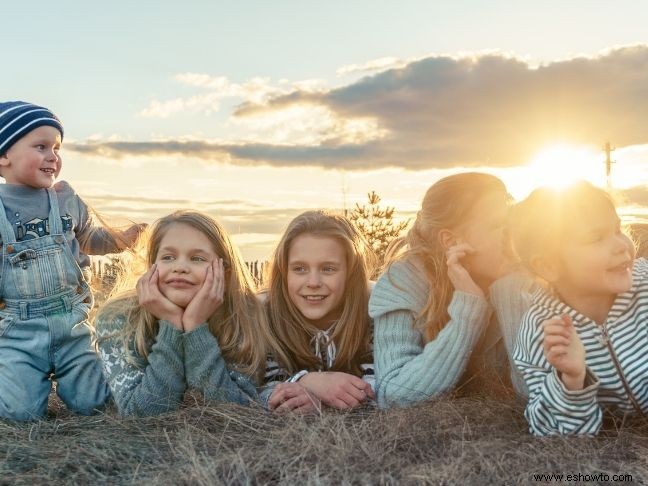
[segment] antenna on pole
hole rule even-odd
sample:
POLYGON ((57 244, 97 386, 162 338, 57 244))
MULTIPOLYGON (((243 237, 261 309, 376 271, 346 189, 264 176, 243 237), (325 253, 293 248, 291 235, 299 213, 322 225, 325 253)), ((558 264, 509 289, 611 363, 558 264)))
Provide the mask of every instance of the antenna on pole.
POLYGON ((605 165, 606 173, 606 180, 608 192, 612 190, 612 186, 611 167, 615 162, 611 160, 611 152, 615 150, 615 148, 611 148, 610 142, 606 142, 603 149, 606 155, 605 165))

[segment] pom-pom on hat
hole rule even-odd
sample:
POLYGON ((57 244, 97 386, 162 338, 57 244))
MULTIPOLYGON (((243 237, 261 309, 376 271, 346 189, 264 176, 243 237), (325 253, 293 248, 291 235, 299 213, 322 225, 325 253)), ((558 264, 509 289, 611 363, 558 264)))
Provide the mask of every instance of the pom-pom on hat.
POLYGON ((0 102, 0 155, 5 154, 13 144, 33 130, 41 126, 51 126, 59 130, 62 138, 64 132, 62 124, 58 117, 46 108, 22 101, 11 101, 9 102, 0 102))

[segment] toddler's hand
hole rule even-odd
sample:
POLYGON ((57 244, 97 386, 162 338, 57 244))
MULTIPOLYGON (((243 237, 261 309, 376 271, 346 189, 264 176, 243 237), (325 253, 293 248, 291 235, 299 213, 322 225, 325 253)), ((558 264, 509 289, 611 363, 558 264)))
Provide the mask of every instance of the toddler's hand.
POLYGON ((145 231, 148 226, 148 223, 136 223, 131 226, 127 229, 121 232, 120 239, 122 240, 117 242, 120 249, 124 249, 132 247, 137 239, 141 233, 145 231))
POLYGON ((159 272, 155 264, 138 280, 136 288, 140 306, 147 310, 158 320, 166 320, 172 323, 178 330, 184 331, 182 324, 183 309, 170 301, 160 291, 158 285, 159 272))
POLYGON ((569 315, 564 315, 543 321, 543 347, 545 356, 548 362, 560 373, 561 379, 568 390, 578 390, 583 388, 586 372, 585 349, 569 315))
POLYGON ((187 306, 182 317, 182 322, 185 332, 188 332, 205 322, 213 315, 224 300, 225 286, 225 273, 223 259, 219 258, 213 261, 206 271, 206 277, 200 289, 187 306))

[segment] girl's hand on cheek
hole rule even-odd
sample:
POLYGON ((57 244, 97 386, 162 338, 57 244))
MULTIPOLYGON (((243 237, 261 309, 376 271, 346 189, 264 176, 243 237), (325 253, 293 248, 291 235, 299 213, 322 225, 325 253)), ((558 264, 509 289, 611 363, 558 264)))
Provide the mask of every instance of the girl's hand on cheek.
POLYGON ((321 412, 321 401, 299 383, 281 383, 275 387, 268 403, 269 410, 279 413, 291 412, 300 413, 321 412))
POLYGON ((138 280, 136 288, 139 302, 139 305, 152 314, 157 320, 166 320, 172 323, 178 329, 183 331, 182 321, 183 309, 170 301, 159 290, 158 284, 159 272, 155 264, 138 280))
POLYGON ((369 399, 375 399, 375 395, 370 385, 358 377, 350 374, 339 372, 311 372, 306 375, 298 382, 311 392, 326 405, 338 409, 351 409, 360 405, 369 399))
POLYGON ((182 318, 182 321, 185 332, 189 332, 207 321, 216 311, 224 301, 225 283, 225 275, 224 266, 222 258, 217 258, 206 268, 206 277, 200 289, 193 298, 186 308, 182 318))
POLYGON ((543 321, 543 348, 546 359, 559 373, 562 381, 568 390, 579 390, 583 388, 586 374, 585 349, 569 316, 565 315, 543 321))
POLYGON ((446 262, 448 269, 448 276, 455 289, 461 291, 471 294, 484 297, 484 293, 479 286, 475 282, 460 260, 475 251, 468 243, 459 243, 450 247, 446 252, 446 262))

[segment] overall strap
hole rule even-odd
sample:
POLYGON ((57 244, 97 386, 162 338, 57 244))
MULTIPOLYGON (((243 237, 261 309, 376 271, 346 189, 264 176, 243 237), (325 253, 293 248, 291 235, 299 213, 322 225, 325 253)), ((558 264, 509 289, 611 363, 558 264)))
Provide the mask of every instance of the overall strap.
POLYGON ((59 208, 58 198, 55 191, 53 187, 47 188, 49 200, 50 208, 49 216, 50 235, 64 234, 59 208))
POLYGON ((16 239, 14 230, 12 226, 9 222, 6 216, 6 210, 2 202, 2 198, 0 198, 0 236, 2 237, 2 241, 4 245, 15 243, 16 239))
POLYGON ((4 272, 4 264, 7 245, 11 244, 16 242, 15 234, 13 229, 6 216, 6 211, 1 196, 0 199, 0 235, 2 238, 2 248, 0 254, 0 297, 4 296, 4 282, 6 278, 4 272))

